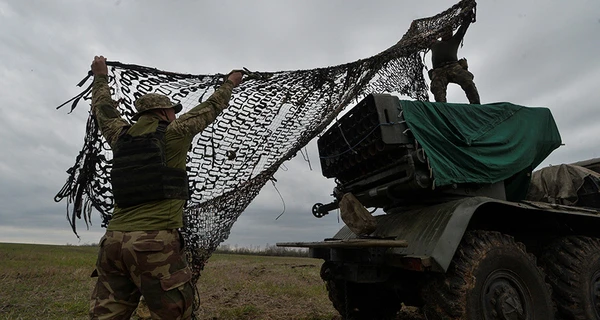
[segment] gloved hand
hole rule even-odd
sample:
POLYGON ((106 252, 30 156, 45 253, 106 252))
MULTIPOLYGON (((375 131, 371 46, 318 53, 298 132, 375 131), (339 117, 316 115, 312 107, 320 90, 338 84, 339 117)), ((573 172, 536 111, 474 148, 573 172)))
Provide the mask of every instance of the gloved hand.
POLYGON ((475 21, 475 16, 473 8, 472 10, 469 10, 465 15, 463 19, 463 23, 470 23, 475 21))

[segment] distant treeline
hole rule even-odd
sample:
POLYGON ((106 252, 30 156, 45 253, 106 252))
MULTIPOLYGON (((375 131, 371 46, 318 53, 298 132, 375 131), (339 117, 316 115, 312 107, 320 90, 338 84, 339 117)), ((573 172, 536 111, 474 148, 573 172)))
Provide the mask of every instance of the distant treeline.
MULTIPOLYGON (((232 246, 227 244, 219 246, 214 253, 221 254, 235 254, 246 255, 269 256, 301 257, 308 257, 308 250, 300 248, 292 248, 278 247, 274 245, 267 244, 263 249, 261 246, 251 247, 241 247, 237 245, 232 246)), ((76 246, 91 247, 96 247, 99 245, 96 243, 84 243, 76 245, 76 246)), ((74 244, 67 243, 67 246, 75 246, 74 244)))
POLYGON ((259 246, 255 247, 239 247, 236 245, 232 247, 231 245, 220 245, 214 253, 229 254, 254 255, 267 256, 275 256, 298 257, 308 257, 308 250, 301 248, 293 248, 279 247, 272 245, 267 244, 264 249, 259 246))

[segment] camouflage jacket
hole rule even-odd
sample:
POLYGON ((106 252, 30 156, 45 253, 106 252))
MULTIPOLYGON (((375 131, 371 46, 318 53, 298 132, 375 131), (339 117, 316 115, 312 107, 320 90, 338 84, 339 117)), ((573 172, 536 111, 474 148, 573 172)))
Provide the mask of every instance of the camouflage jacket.
MULTIPOLYGON (((165 134, 167 165, 174 168, 185 169, 187 153, 194 137, 216 119, 223 109, 227 107, 234 84, 228 80, 205 101, 180 116, 170 123, 165 134)), ((169 199, 145 203, 137 206, 125 208, 115 207, 112 218, 107 229, 113 231, 140 231, 173 229, 182 227, 182 217, 185 200, 169 199)), ((155 131, 158 125, 159 117, 153 113, 143 114, 136 123, 132 125, 122 117, 116 107, 118 103, 111 98, 107 75, 95 76, 92 91, 92 111, 96 118, 102 134, 111 147, 115 142, 124 127, 129 127, 126 133, 136 136, 155 131)))

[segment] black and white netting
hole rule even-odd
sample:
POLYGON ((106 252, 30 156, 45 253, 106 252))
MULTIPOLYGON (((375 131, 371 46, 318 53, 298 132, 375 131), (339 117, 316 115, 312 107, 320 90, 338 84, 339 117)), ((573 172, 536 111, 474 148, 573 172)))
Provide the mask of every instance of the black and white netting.
MULTIPOLYGON (((204 264, 221 242, 228 238, 232 225, 283 163, 291 158, 329 125, 345 107, 370 93, 393 92, 419 100, 428 100, 428 88, 424 75, 423 54, 432 40, 441 36, 445 27, 458 27, 467 13, 475 10, 475 0, 464 0, 436 16, 413 21, 408 31, 395 45, 372 57, 336 66, 304 70, 255 73, 234 90, 229 107, 208 127, 195 137, 187 160, 190 188, 193 193, 185 208, 183 233, 186 239, 189 261, 197 281, 204 264)), ((87 123, 84 145, 73 166, 69 169, 67 182, 57 195, 55 201, 67 199, 67 216, 75 233, 75 220, 83 218, 88 225, 93 209, 100 213, 103 227, 110 221, 113 203, 109 174, 111 169, 111 151, 99 131, 94 117, 90 114, 87 123)), ((169 96, 172 100, 182 103, 185 111, 207 99, 222 82, 225 75, 187 74, 166 72, 154 68, 108 61, 110 85, 114 99, 120 102, 118 107, 123 117, 129 120, 135 113, 133 102, 143 94, 154 92, 169 96)), ((68 102, 72 111, 81 100, 90 101, 90 87, 68 102)))

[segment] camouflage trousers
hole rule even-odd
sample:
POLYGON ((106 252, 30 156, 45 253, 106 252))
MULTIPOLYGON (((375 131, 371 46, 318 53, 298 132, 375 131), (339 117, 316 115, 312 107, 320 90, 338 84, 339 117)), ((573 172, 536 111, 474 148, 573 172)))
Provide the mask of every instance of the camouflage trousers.
POLYGON ((446 102, 446 97, 447 87, 449 83, 455 83, 461 86, 461 87, 465 92, 468 99, 471 104, 480 104, 480 98, 476 87, 473 81, 474 75, 466 69, 466 59, 463 66, 460 62, 452 63, 442 67, 430 70, 429 74, 431 81, 431 91, 434 96, 436 102, 446 102))
POLYGON ((190 319, 192 314, 192 305, 194 297, 194 291, 190 281, 192 274, 182 250, 182 239, 177 230, 159 230, 155 231, 137 231, 129 232, 109 231, 101 238, 99 251, 96 267, 98 279, 92 294, 90 305, 90 319, 129 319, 136 308, 141 295, 143 295, 153 319, 190 319))

